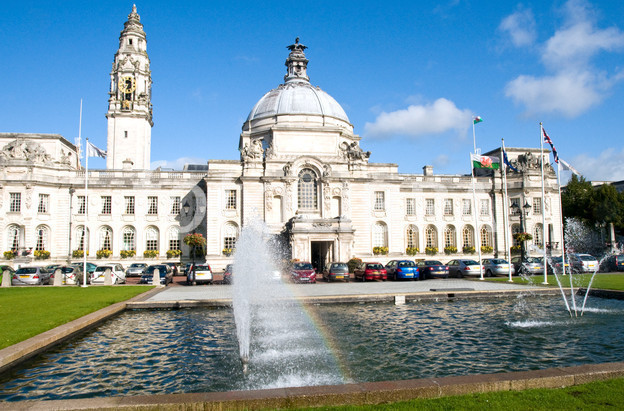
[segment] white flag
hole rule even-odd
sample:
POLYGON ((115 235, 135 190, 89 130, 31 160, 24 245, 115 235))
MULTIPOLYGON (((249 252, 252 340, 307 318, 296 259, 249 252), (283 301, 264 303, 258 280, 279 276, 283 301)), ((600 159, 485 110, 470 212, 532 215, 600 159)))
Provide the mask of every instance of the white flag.
POLYGON ((581 176, 581 174, 568 163, 564 160, 560 158, 559 157, 559 162, 562 166, 563 171, 564 170, 568 170, 575 174, 579 176, 581 176))
POLYGON ((94 145, 88 141, 87 142, 86 153, 88 157, 97 157, 106 158, 107 154, 107 152, 98 148, 94 145))

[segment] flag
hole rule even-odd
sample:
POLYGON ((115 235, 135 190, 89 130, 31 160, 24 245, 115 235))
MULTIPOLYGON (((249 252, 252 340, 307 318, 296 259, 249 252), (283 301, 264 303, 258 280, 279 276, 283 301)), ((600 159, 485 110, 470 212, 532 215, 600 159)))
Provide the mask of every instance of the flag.
POLYGON ((551 139, 550 138, 547 134, 545 130, 545 129, 542 128, 542 130, 544 138, 544 142, 548 143, 551 147, 553 154, 554 159, 557 164, 559 161, 558 154, 551 139))
POLYGON ((473 124, 477 124, 483 121, 481 117, 479 116, 477 116, 473 118, 473 124))
POLYGON ((471 159, 473 164, 473 168, 478 169, 500 169, 500 159, 497 157, 492 157, 479 155, 475 154, 471 154, 471 159))
POLYGON ((563 170, 567 170, 579 176, 581 176, 581 174, 568 163, 562 159, 559 159, 559 163, 561 164, 563 170))
POLYGON ((97 157, 106 158, 107 154, 107 152, 98 148, 87 140, 86 149, 86 155, 89 157, 97 157))
POLYGON ((512 165, 508 159, 507 153, 504 149, 503 151, 503 160, 505 165, 506 165, 512 170, 516 172, 519 172, 519 170, 512 165))

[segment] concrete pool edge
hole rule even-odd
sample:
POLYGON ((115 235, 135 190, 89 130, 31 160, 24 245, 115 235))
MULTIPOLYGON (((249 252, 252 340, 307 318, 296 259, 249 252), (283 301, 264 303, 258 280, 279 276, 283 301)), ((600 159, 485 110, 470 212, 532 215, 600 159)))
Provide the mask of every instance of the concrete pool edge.
POLYGON ((624 377, 624 362, 591 364, 577 366, 494 374, 485 374, 393 381, 372 382, 327 386, 295 387, 262 390, 151 395, 63 400, 10 402, 0 403, 0 409, 23 410, 62 409, 160 409, 245 410, 347 405, 366 405, 387 403, 417 399, 437 398, 447 396, 500 391, 517 391, 536 388, 560 388, 620 377, 624 377))

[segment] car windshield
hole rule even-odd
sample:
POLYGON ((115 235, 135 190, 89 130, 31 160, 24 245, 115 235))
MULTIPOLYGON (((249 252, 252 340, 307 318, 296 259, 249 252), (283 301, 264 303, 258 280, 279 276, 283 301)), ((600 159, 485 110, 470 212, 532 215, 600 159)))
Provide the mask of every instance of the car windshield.
POLYGON ((199 265, 195 266, 195 271, 210 271, 210 267, 206 265, 199 265))
POLYGON ((313 268, 311 264, 309 263, 294 263, 293 268, 296 270, 312 270, 313 268))
POLYGON ((33 267, 34 268, 25 267, 27 268, 22 268, 18 269, 16 273, 19 274, 33 274, 37 272, 37 269, 33 267))
POLYGON ((492 259, 491 258, 490 263, 495 264, 507 264, 507 261, 503 259, 492 259))
POLYGON ((536 264, 540 264, 541 262, 541 260, 539 258, 535 257, 527 257, 525 261, 528 263, 536 264))
POLYGON ((99 266, 94 270, 97 272, 102 272, 106 270, 107 269, 111 269, 109 270, 113 271, 113 267, 111 266, 99 266))
POLYGON ((381 269, 384 267, 380 264, 378 263, 374 263, 372 264, 367 264, 367 269, 381 269))
POLYGON ((128 268, 143 268, 147 265, 143 264, 135 263, 136 264, 130 264, 132 265, 128 268))
POLYGON ((430 266, 439 265, 443 265, 440 261, 434 260, 430 260, 432 261, 425 261, 425 265, 430 266))
POLYGON ((462 260, 463 264, 468 265, 478 265, 478 263, 476 261, 472 260, 462 260))
POLYGON ((594 261, 596 260, 593 256, 589 255, 579 255, 580 259, 584 261, 594 261))
POLYGON ((61 268, 62 272, 65 273, 70 273, 74 272, 75 269, 72 267, 65 267, 61 268))
POLYGON ((166 267, 162 265, 157 265, 155 266, 151 266, 147 268, 146 274, 153 274, 155 269, 158 269, 160 274, 166 273, 166 267))
POLYGON ((402 261, 398 263, 399 268, 400 267, 414 267, 417 265, 414 262, 410 261, 402 261))
POLYGON ((343 263, 341 264, 332 264, 331 266, 331 270, 338 271, 344 270, 348 270, 348 268, 347 264, 343 263))

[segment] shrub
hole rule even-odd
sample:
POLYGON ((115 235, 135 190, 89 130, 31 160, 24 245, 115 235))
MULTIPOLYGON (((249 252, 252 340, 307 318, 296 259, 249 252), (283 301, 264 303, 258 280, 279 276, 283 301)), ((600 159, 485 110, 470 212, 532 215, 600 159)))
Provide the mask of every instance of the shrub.
POLYGON ((453 246, 448 246, 444 248, 444 252, 447 256, 448 255, 452 254, 457 253, 457 247, 453 246))
POLYGON ((428 255, 436 255, 438 252, 438 248, 436 247, 426 247, 425 249, 425 253, 428 255))
POLYGON ((169 249, 171 250, 167 250, 166 254, 168 259, 179 257, 181 254, 181 250, 175 249, 169 249))
POLYGON ((388 253, 388 247, 373 247, 373 254, 376 255, 387 255, 388 253))
POLYGON ((96 255, 97 259, 107 258, 111 256, 113 251, 105 249, 101 249, 96 252, 96 255))
POLYGON ((4 258, 8 260, 11 260, 15 258, 15 253, 12 251, 5 251, 4 254, 4 258))
POLYGON ((50 252, 46 250, 36 250, 35 249, 34 254, 35 259, 39 260, 43 260, 51 258, 50 257, 50 252))
POLYGON ((143 254, 144 258, 154 258, 158 257, 159 254, 157 250, 145 250, 143 254))
POLYGON ((471 246, 464 246, 462 250, 464 254, 474 254, 476 251, 475 247, 471 246))
POLYGON ((419 249, 416 247, 407 247, 406 250, 406 254, 412 256, 417 255, 415 254, 419 253, 419 249))
POLYGON ((350 273, 353 273, 356 267, 360 265, 362 262, 362 260, 354 257, 355 258, 351 258, 347 263, 349 270, 350 273))
POLYGON ((223 255, 227 256, 231 256, 232 255, 234 250, 231 248, 224 248, 222 251, 223 255))
POLYGON ((83 258, 84 256, 84 251, 82 250, 77 249, 72 251, 72 257, 75 258, 83 258))
POLYGON ((515 233, 513 236, 514 240, 515 240, 518 242, 526 241, 531 240, 533 238, 531 234, 524 232, 520 232, 522 233, 515 233))
POLYGON ((521 251, 521 246, 519 245, 514 245, 516 246, 512 246, 510 250, 511 254, 519 254, 521 251))
POLYGON ((481 248, 481 252, 484 253, 489 254, 493 252, 493 247, 491 246, 482 246, 481 248))
POLYGON ((136 251, 134 250, 121 250, 120 253, 121 258, 126 258, 133 257, 136 255, 136 251))

